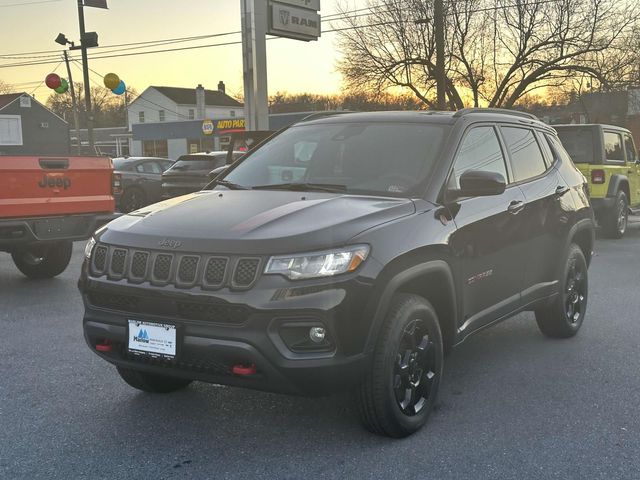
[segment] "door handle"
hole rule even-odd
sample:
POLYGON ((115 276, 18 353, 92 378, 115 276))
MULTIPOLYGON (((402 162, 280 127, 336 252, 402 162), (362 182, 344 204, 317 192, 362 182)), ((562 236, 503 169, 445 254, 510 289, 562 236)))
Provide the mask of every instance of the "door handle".
POLYGON ((525 205, 526 204, 522 201, 514 200, 509 204, 508 208, 508 212, 514 215, 518 214, 519 213, 524 209, 525 205))
POLYGON ((570 188, 566 186, 558 186, 555 191, 555 195, 558 197, 560 197, 564 195, 569 192, 570 188))

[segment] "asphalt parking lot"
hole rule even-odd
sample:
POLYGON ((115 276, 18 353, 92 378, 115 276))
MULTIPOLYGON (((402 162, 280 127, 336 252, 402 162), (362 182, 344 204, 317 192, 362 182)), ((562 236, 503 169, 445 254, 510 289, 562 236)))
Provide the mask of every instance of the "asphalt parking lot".
POLYGON ((640 477, 640 256, 640 230, 636 227, 621 241, 599 239, 590 272, 590 294, 587 320, 577 337, 569 340, 549 340, 541 336, 531 314, 523 314, 469 339, 447 359, 439 403, 426 428, 404 441, 377 437, 365 432, 352 414, 347 395, 316 399, 290 397, 196 383, 182 392, 156 396, 138 392, 121 381, 113 368, 94 355, 84 343, 81 327, 82 303, 75 286, 84 245, 76 244, 72 266, 56 280, 30 282, 19 274, 6 254, 0 254, 0 479, 194 478, 363 478, 502 479, 525 478, 636 479, 640 477))

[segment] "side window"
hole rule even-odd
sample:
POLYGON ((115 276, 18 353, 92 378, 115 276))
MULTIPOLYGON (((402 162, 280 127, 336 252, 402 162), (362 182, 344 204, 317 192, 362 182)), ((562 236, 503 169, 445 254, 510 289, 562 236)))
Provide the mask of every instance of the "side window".
POLYGON ((538 176, 546 171, 546 166, 542 152, 532 130, 518 127, 501 127, 504 139, 510 152, 514 181, 519 182, 538 176))
POLYGON ((475 127, 466 134, 459 147, 454 164, 454 175, 451 180, 456 182, 452 187, 458 189, 460 188, 459 180, 461 175, 468 170, 477 170, 494 172, 499 173, 507 180, 507 173, 503 153, 494 128, 490 126, 484 126, 480 127, 475 127))
POLYGON ((637 155, 636 151, 632 137, 628 134, 624 134, 624 141, 626 153, 627 161, 634 164, 637 160, 637 155))
POLYGON ((140 164, 138 164, 136 168, 138 172, 142 173, 151 174, 158 174, 162 173, 161 169, 160 168, 156 162, 148 161, 149 162, 144 162, 140 164))
POLYGON ((556 138, 550 135, 546 134, 545 133, 545 137, 548 143, 554 154, 554 158, 559 158, 565 162, 573 163, 573 160, 565 149, 562 143, 556 138))
POLYGON ((604 139, 605 155, 606 160, 612 161, 623 162, 624 158, 621 135, 617 133, 609 132, 604 131, 603 135, 604 139))

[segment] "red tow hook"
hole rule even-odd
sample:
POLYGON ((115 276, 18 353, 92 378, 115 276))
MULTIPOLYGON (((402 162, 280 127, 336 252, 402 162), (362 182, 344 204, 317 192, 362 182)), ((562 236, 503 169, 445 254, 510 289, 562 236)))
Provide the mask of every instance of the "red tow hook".
POLYGON ((236 375, 244 376, 253 375, 257 373, 257 369, 255 364, 247 364, 249 365, 241 364, 237 364, 232 367, 232 373, 236 375))
POLYGON ((102 352, 111 352, 112 350, 112 344, 110 339, 105 339, 101 342, 103 343, 97 343, 95 347, 97 351, 102 352))

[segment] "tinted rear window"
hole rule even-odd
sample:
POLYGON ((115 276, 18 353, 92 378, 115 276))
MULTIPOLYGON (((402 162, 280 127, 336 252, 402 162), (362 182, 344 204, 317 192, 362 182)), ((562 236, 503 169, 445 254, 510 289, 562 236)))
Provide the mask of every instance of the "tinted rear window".
POLYGON ((207 156, 203 155, 198 156, 194 155, 195 156, 181 156, 171 168, 171 170, 189 171, 202 170, 212 170, 221 166, 225 165, 226 159, 226 155, 207 156))
POLYGON ((582 128, 583 129, 558 129, 558 135, 565 149, 569 154, 574 162, 575 163, 593 163, 594 159, 593 150, 593 139, 591 130, 582 128))

